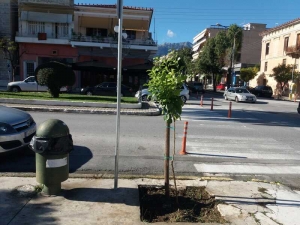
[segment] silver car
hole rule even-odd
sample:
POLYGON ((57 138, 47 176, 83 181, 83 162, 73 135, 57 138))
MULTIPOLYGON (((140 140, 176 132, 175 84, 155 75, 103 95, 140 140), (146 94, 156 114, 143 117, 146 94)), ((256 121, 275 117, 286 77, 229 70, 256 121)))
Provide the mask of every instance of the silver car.
MULTIPOLYGON (((189 91, 188 87, 184 84, 183 84, 180 90, 181 90, 180 95, 181 98, 184 103, 186 103, 187 100, 189 100, 189 91)), ((148 96, 152 94, 147 90, 149 89, 142 89, 141 94, 140 94, 140 91, 137 91, 135 95, 136 98, 140 98, 140 95, 141 95, 142 101, 148 101, 148 96)))
POLYGON ((28 145, 32 138, 35 134, 36 130, 36 124, 32 117, 26 112, 16 109, 3 106, 0 106, 0 153, 18 149, 28 145))
POLYGON ((255 103, 257 99, 256 100, 256 96, 252 94, 245 88, 240 88, 232 87, 234 88, 230 88, 224 92, 224 96, 225 100, 235 100, 237 102, 250 102, 255 103))

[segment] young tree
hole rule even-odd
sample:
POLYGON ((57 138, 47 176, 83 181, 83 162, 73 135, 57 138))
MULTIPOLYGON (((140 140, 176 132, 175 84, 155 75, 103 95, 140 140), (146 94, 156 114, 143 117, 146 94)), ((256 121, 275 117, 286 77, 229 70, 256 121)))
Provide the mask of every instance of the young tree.
POLYGON ((40 65, 36 68, 35 72, 35 76, 38 84, 44 86, 48 86, 49 90, 50 93, 53 98, 57 98, 59 97, 60 89, 65 86, 72 86, 75 82, 75 75, 73 70, 68 66, 62 63, 56 62, 49 62, 40 65))
POLYGON ((244 82, 248 82, 254 78, 259 70, 259 68, 257 67, 250 67, 246 68, 242 68, 240 72, 240 76, 241 80, 246 81, 244 82))
POLYGON ((182 73, 184 66, 184 62, 178 55, 177 51, 172 51, 166 56, 154 59, 154 64, 153 68, 149 72, 150 80, 148 84, 152 99, 156 99, 162 107, 162 111, 164 115, 164 119, 166 122, 166 131, 165 154, 165 190, 166 196, 169 196, 169 171, 170 149, 170 127, 173 121, 174 122, 181 117, 183 102, 180 97, 180 89, 183 83, 186 79, 186 76, 182 73))
POLYGON ((289 83, 287 82, 292 79, 292 71, 293 67, 290 65, 283 64, 279 64, 278 66, 273 68, 273 74, 270 76, 273 77, 281 86, 282 91, 284 87, 284 86, 289 83))
POLYGON ((19 51, 18 44, 6 37, 2 37, 4 38, 0 38, 0 51, 1 49, 4 55, 4 59, 7 59, 10 63, 12 75, 11 80, 14 81, 15 79, 15 75, 16 69, 19 65, 19 60, 21 57, 25 52, 25 51, 20 54, 19 55, 19 51))

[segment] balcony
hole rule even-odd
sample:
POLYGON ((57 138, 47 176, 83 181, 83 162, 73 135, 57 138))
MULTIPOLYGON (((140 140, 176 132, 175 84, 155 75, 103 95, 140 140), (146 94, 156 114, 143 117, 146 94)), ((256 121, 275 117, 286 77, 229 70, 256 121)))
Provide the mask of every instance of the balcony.
POLYGON ((296 59, 300 58, 300 45, 295 45, 287 47, 286 51, 286 55, 287 55, 293 58, 298 58, 296 59))
POLYGON ((52 33, 51 34, 45 33, 38 33, 34 34, 22 33, 17 32, 16 34, 15 41, 17 42, 28 43, 32 43, 51 44, 58 44, 65 45, 70 44, 70 37, 66 35, 59 35, 52 33))
MULTIPOLYGON (((98 47, 102 48, 106 47, 110 48, 113 47, 117 48, 117 45, 118 41, 116 37, 111 37, 91 36, 87 36, 83 35, 73 34, 71 38, 71 44, 72 46, 93 47, 98 47)), ((123 47, 128 46, 128 48, 140 50, 157 50, 157 42, 156 42, 151 39, 130 39, 126 38, 128 39, 123 39, 123 47)))

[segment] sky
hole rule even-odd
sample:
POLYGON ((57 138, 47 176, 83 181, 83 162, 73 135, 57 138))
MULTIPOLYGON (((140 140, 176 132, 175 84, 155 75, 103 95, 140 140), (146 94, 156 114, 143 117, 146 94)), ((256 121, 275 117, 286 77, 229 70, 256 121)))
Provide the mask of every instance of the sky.
MULTIPOLYGON (((268 29, 300 17, 300 0, 241 0, 208 0, 204 1, 200 0, 123 0, 124 7, 125 6, 149 7, 154 9, 153 18, 151 24, 150 31, 158 42, 160 44, 167 42, 171 43, 193 41, 193 37, 206 28, 218 23, 224 26, 228 26, 234 24, 241 26, 248 23, 260 23, 267 24, 268 29)), ((80 3, 87 4, 116 4, 118 0, 75 0, 76 4, 80 3)))

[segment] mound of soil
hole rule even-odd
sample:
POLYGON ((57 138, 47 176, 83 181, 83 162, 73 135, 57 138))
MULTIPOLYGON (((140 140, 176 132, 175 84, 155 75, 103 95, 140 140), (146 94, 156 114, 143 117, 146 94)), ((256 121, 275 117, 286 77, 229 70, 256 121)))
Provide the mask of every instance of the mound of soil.
POLYGON ((168 199, 165 195, 164 187, 151 186, 139 185, 140 210, 140 215, 141 221, 150 222, 187 222, 214 223, 226 223, 226 220, 222 217, 217 208, 218 201, 217 203, 214 197, 210 196, 204 187, 187 187, 184 189, 178 189, 178 203, 177 205, 175 190, 170 188, 170 196, 168 199))

